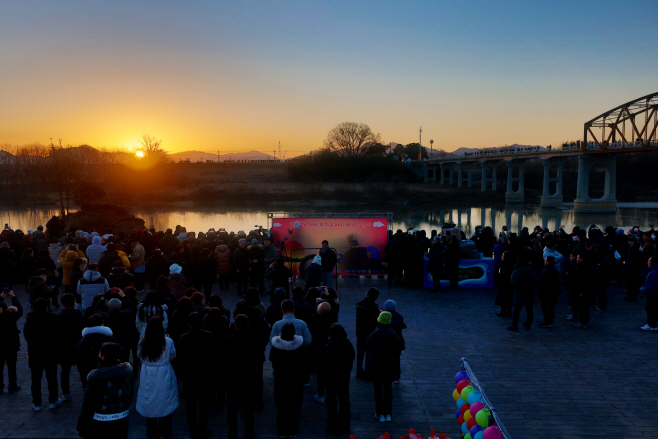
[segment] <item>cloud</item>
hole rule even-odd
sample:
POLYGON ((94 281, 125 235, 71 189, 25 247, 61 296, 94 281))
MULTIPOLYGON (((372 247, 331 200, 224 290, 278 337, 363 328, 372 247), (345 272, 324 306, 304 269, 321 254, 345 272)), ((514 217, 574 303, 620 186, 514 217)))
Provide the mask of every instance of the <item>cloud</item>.
POLYGON ((273 227, 282 227, 282 224, 277 222, 278 223, 273 223, 273 227))
POLYGON ((386 227, 384 226, 386 225, 381 222, 378 221, 373 223, 373 227, 386 227))

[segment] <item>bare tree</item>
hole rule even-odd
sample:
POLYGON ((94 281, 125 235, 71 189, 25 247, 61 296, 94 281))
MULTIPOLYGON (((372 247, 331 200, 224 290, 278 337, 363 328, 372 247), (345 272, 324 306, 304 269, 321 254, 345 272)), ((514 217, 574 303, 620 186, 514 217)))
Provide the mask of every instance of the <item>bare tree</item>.
POLYGON ((165 161, 167 153, 161 146, 162 140, 159 140, 154 137, 147 134, 143 134, 139 140, 141 153, 142 151, 145 158, 155 159, 165 161))
POLYGON ((380 135, 373 132, 367 124, 354 122, 343 122, 331 130, 324 142, 324 145, 328 150, 337 152, 347 157, 355 157, 369 154, 370 148, 381 142, 380 135))

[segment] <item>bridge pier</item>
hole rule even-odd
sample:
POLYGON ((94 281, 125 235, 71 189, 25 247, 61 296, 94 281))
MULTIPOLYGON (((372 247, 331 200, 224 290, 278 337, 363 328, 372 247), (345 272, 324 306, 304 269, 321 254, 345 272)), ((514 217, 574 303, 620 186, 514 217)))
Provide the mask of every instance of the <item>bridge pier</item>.
POLYGON ((453 166, 449 164, 444 164, 446 165, 441 165, 440 170, 441 176, 440 180, 440 184, 443 185, 447 184, 451 186, 453 185, 453 178, 454 170, 453 166), (446 177, 446 170, 448 175, 446 177))
POLYGON ((429 182, 431 181, 436 182, 437 178, 436 174, 437 172, 437 167, 435 166, 425 166, 423 170, 424 174, 424 182, 429 182))
POLYGON ((460 188, 462 187, 464 180, 463 172, 466 171, 466 183, 468 188, 472 188, 472 171, 471 167, 462 165, 458 165, 457 168, 458 178, 457 187, 460 188))
POLYGON ((481 165, 482 169, 481 186, 481 191, 483 192, 487 190, 488 183, 491 183, 491 189, 496 192, 497 184, 497 163, 490 163, 482 162, 481 165), (491 177, 488 176, 488 172, 489 168, 491 171, 491 177))
POLYGON ((563 172, 564 162, 560 161, 548 161, 544 161, 543 192, 541 198, 541 207, 549 207, 561 205, 563 201, 562 185, 563 181, 563 172), (555 191, 552 195, 550 192, 550 183, 555 181, 556 185, 555 191), (551 177, 550 173, 552 168, 556 168, 556 177, 551 177))
POLYGON ((507 176, 507 190, 505 194, 505 199, 506 203, 523 203, 524 199, 524 163, 515 163, 510 161, 507 164, 508 171, 507 176), (515 192, 513 189, 513 184, 518 181, 518 188, 515 192), (514 177, 514 169, 518 169, 518 176, 514 177))
POLYGON ((616 212, 617 205, 616 194, 616 160, 614 156, 605 156, 595 157, 579 155, 577 190, 577 195, 574 204, 574 211, 577 213, 607 213, 616 212), (604 196, 599 199, 594 199, 590 198, 589 193, 590 172, 593 166, 599 166, 605 168, 604 196))

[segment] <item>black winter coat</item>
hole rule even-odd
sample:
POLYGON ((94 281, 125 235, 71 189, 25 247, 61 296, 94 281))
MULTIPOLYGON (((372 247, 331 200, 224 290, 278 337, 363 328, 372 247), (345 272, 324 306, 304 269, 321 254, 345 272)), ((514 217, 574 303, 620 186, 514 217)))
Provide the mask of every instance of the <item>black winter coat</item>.
POLYGON ((379 315, 379 308, 373 299, 367 297, 356 304, 356 337, 367 337, 378 327, 377 319, 379 315))
POLYGON ((237 388, 242 391, 255 388, 257 384, 262 378, 262 364, 266 361, 261 341, 243 331, 238 331, 237 333, 230 335, 224 339, 221 345, 220 357, 225 368, 224 376, 227 387, 231 389, 237 388))
POLYGON ((536 291, 538 284, 538 276, 530 265, 525 265, 513 271, 511 280, 514 291, 514 304, 522 304, 529 305, 534 304, 536 291))
POLYGON ((23 314, 23 309, 19 301, 16 297, 11 297, 11 305, 18 309, 15 311, 4 310, 0 315, 0 353, 12 353, 20 350, 20 331, 17 326, 17 322, 23 314))
MULTIPOLYGON (((100 421, 94 420, 94 415, 119 415, 128 411, 131 404, 134 386, 132 368, 129 363, 120 363, 112 366, 99 367, 89 373, 87 386, 83 397, 82 410, 77 427, 81 437, 89 438, 99 437, 109 425, 117 421, 100 421)), ((127 419, 122 416, 120 419, 127 419)))
POLYGON ((373 380, 393 381, 395 377, 396 361, 396 357, 400 352, 397 334, 390 325, 378 325, 377 329, 368 337, 366 347, 371 363, 370 373, 373 380))
POLYGON ((61 337, 61 333, 58 320, 55 314, 48 312, 35 312, 33 311, 27 314, 23 330, 24 336, 28 344, 28 356, 30 368, 34 364, 53 363, 57 363, 58 345, 58 341, 61 337))
POLYGON ((112 336, 112 332, 109 328, 102 326, 86 328, 83 331, 83 338, 78 342, 75 353, 75 358, 77 366, 81 376, 87 376, 92 370, 97 368, 99 363, 99 352, 102 345, 107 342, 116 342, 116 339, 112 336))
POLYGON ((355 351, 353 345, 347 337, 337 338, 332 337, 324 347, 323 356, 320 367, 325 371, 325 381, 327 385, 346 383, 350 381, 350 375, 355 357, 355 351))
POLYGON ((85 327, 85 323, 87 318, 85 314, 79 310, 74 308, 63 308, 57 315, 61 332, 60 339, 60 361, 73 361, 78 342, 82 339, 82 331, 85 327))
POLYGON ((191 330, 181 336, 178 342, 177 357, 176 355, 178 366, 177 373, 187 386, 193 386, 198 387, 204 385, 214 374, 218 368, 217 361, 218 358, 213 334, 208 331, 199 329, 197 330, 191 330))

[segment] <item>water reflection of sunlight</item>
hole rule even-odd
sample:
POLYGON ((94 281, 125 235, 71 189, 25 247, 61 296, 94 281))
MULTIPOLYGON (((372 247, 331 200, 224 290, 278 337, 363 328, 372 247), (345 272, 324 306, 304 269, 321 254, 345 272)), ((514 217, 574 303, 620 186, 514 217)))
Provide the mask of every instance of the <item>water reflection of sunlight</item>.
MULTIPOLYGON (((544 209, 533 206, 515 206, 504 209, 474 207, 468 208, 418 209, 414 210, 394 211, 392 228, 406 230, 408 226, 426 230, 439 229, 445 222, 452 221, 461 226, 465 233, 471 234, 477 225, 491 226, 494 231, 499 231, 503 225, 509 225, 513 231, 517 231, 519 226, 531 229, 537 225, 553 230, 563 225, 568 232, 576 225, 584 227, 594 224, 604 227, 608 225, 628 227, 636 225, 646 229, 652 224, 658 223, 658 209, 626 204, 616 214, 592 215, 574 214, 573 209, 544 209)), ((188 231, 206 231, 210 228, 218 229, 222 227, 228 231, 251 230, 260 225, 267 227, 267 210, 243 210, 228 212, 222 209, 199 211, 174 209, 151 210, 137 208, 132 210, 136 216, 145 220, 147 227, 163 230, 180 225, 185 226, 188 231)), ((24 231, 43 225, 54 215, 59 215, 57 208, 17 208, 0 210, 1 223, 6 223, 14 229, 20 228, 24 231)), ((386 208, 365 209, 359 206, 359 209, 339 208, 335 212, 385 212, 391 210, 386 208)), ((327 208, 318 208, 315 212, 327 212, 327 208)), ((304 209, 310 213, 314 210, 304 209)))

